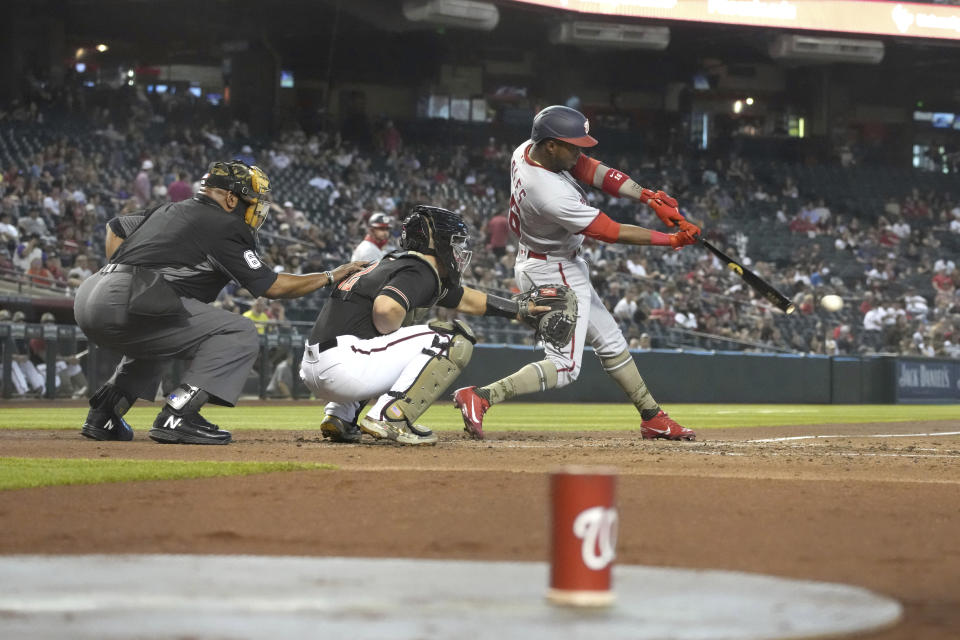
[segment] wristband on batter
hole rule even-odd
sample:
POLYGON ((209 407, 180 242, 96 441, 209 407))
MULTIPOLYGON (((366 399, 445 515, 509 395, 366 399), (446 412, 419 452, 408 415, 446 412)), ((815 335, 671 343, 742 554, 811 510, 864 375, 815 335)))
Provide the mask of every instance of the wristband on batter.
POLYGON ((670 235, 662 232, 650 230, 650 245, 657 246, 672 246, 670 235))
POLYGON ((503 298, 493 295, 487 293, 486 302, 486 307, 483 316, 494 316, 508 318, 516 318, 520 310, 518 301, 503 298))
POLYGON ((630 180, 630 177, 616 169, 611 168, 606 171, 601 187, 604 192, 614 196, 619 196, 621 187, 626 181, 630 180))
POLYGON ((332 272, 333 271, 323 271, 324 275, 328 277, 328 282, 326 286, 328 286, 332 287, 334 284, 334 276, 332 272))

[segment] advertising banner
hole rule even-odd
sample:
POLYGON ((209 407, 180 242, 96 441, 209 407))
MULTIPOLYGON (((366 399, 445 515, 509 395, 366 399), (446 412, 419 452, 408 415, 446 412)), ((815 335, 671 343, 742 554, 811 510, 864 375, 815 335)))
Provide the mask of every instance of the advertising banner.
POLYGON ((960 402, 960 362, 947 360, 898 359, 896 370, 896 395, 898 403, 951 402, 960 402))
POLYGON ((921 3, 854 0, 517 0, 526 3, 581 13, 644 18, 848 33, 960 40, 960 6, 921 3))

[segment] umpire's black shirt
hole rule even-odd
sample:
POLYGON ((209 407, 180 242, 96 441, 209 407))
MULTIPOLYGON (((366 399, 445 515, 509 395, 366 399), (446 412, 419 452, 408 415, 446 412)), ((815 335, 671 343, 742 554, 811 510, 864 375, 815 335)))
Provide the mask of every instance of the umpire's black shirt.
POLYGON ((313 344, 324 343, 342 335, 351 335, 365 340, 381 335, 373 323, 372 316, 373 301, 380 295, 386 295, 398 302, 408 312, 417 308, 428 308, 436 304, 449 308, 457 308, 463 295, 463 287, 448 290, 443 287, 435 269, 416 254, 400 252, 389 254, 373 265, 341 281, 323 307, 311 332, 309 342, 313 344))
POLYGON ((261 296, 276 280, 277 274, 264 264, 257 254, 252 230, 237 213, 228 212, 208 196, 197 194, 193 199, 167 204, 146 213, 145 220, 126 238, 109 262, 144 267, 160 272, 179 295, 211 303, 228 282, 235 281, 255 296, 261 296))

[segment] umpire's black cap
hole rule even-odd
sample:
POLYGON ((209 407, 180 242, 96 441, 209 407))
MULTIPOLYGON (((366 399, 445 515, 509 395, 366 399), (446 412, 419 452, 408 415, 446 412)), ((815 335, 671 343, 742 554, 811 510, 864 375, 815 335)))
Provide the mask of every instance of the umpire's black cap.
POLYGON ((535 116, 532 128, 531 139, 535 142, 551 138, 559 140, 581 147, 591 147, 597 145, 598 141, 589 134, 589 120, 580 112, 572 108, 560 105, 554 105, 544 109, 535 116))

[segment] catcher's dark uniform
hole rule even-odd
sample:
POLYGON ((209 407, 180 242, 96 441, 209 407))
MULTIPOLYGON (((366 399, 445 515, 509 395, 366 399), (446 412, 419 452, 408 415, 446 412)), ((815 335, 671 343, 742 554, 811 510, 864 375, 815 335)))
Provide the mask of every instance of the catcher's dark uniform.
POLYGON ((406 308, 409 317, 418 309, 428 309, 435 305, 456 309, 463 295, 463 287, 445 288, 433 267, 414 252, 396 252, 387 255, 380 261, 342 281, 322 309, 308 339, 300 376, 318 397, 335 400, 326 406, 325 413, 351 423, 364 401, 386 394, 398 381, 408 367, 416 374, 430 357, 424 350, 434 347, 436 339, 449 343, 449 336, 441 336, 425 325, 406 326, 390 334, 381 335, 372 322, 373 302, 378 295, 387 295, 406 308))
POLYGON ((152 400, 157 388, 159 369, 156 361, 173 358, 190 360, 181 381, 208 392, 212 403, 234 406, 258 352, 258 336, 253 324, 245 318, 209 305, 228 282, 235 281, 256 296, 264 294, 278 276, 259 259, 252 230, 239 215, 225 211, 206 195, 198 194, 193 199, 169 204, 141 213, 144 217, 111 258, 111 263, 83 282, 77 293, 74 308, 77 323, 93 342, 125 354, 110 382, 130 396, 152 400))
POLYGON ((435 269, 414 252, 395 252, 389 254, 373 265, 342 281, 332 293, 331 298, 323 307, 309 337, 310 344, 326 343, 338 336, 350 335, 365 339, 381 335, 372 322, 373 300, 380 295, 386 295, 399 303, 409 312, 419 309, 428 309, 435 305, 451 308, 457 308, 463 295, 462 285, 450 290, 443 287, 435 269))

